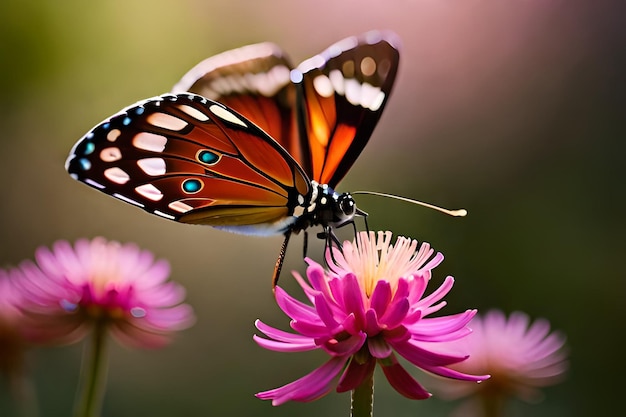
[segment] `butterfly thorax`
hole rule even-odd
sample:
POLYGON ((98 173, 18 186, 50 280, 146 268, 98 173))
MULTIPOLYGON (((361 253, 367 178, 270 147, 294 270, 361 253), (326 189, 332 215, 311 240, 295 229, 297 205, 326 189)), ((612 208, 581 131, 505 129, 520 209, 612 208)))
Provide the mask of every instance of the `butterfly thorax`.
POLYGON ((303 205, 304 211, 297 219, 291 231, 298 232, 312 226, 322 226, 324 229, 340 227, 345 224, 352 222, 356 212, 356 204, 350 193, 345 193, 339 194, 327 184, 321 184, 311 181, 311 191, 303 205))

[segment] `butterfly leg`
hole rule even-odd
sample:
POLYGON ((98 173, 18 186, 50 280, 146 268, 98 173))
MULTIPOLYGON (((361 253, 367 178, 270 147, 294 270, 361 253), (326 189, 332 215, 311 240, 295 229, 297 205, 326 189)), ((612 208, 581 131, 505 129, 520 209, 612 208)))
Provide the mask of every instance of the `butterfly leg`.
POLYGON ((275 288, 278 282, 282 268, 285 257, 288 244, 291 234, 291 230, 288 230, 285 234, 285 238, 281 246, 278 258, 276 262, 273 274, 272 281, 272 288, 275 288))
POLYGON ((303 249, 303 258, 305 258, 307 257, 308 247, 308 234, 306 230, 304 230, 304 234, 303 249))
MULTIPOLYGON (((327 249, 330 255, 330 261, 334 264, 338 264, 334 256, 334 247, 336 247, 341 251, 342 245, 338 238, 331 227, 325 227, 324 232, 319 235, 324 235, 325 241, 325 249, 327 249)), ((327 255, 324 258, 327 265, 329 260, 327 255)))

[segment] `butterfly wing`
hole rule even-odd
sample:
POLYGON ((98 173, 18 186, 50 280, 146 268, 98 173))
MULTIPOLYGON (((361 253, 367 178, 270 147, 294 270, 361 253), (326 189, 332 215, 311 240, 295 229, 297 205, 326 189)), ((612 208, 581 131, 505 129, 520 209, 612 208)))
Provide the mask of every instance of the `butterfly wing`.
POLYGON ((185 74, 172 90, 173 93, 192 92, 221 103, 236 111, 248 119, 252 121, 286 149, 299 163, 302 157, 298 139, 294 112, 296 95, 294 86, 290 80, 290 72, 293 67, 290 61, 281 49, 273 43, 266 42, 246 46, 218 54, 202 61, 185 74))
POLYGON ((297 163, 288 153, 264 132, 244 117, 221 104, 193 94, 165 95, 145 100, 125 109, 95 127, 74 146, 66 165, 68 172, 76 179, 104 192, 159 216, 184 223, 205 224, 236 232, 252 234, 269 234, 286 232, 296 220, 299 207, 309 192, 309 180, 297 163))
POLYGON ((300 64, 290 78, 299 85, 298 115, 302 153, 310 160, 298 160, 310 178, 334 188, 348 171, 367 143, 380 117, 393 86, 399 61, 398 40, 395 34, 388 32, 371 31, 358 37, 352 37, 341 40, 324 51, 300 64))

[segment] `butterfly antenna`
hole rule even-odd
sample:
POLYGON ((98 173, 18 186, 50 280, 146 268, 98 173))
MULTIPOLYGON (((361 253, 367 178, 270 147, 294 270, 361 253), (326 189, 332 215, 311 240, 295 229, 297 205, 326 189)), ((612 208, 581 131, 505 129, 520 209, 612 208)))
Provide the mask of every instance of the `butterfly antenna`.
POLYGON ((358 191, 350 193, 354 195, 359 194, 372 195, 390 198, 411 203, 435 210, 451 216, 458 217, 463 217, 467 215, 467 210, 463 209, 451 210, 420 201, 404 197, 398 196, 391 194, 369 191, 358 191))

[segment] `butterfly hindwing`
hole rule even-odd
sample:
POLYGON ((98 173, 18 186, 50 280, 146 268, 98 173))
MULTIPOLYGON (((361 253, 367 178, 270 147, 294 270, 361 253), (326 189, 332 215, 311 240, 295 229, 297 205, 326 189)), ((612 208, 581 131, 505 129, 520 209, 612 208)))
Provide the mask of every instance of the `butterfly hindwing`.
POLYGON ((68 172, 77 179, 91 186, 162 217, 186 223, 206 224, 242 233, 276 233, 286 231, 295 220, 294 210, 309 192, 309 180, 297 163, 286 151, 264 132, 244 117, 221 104, 196 95, 186 94, 166 95, 142 101, 124 110, 98 125, 75 145, 67 163, 68 172))

